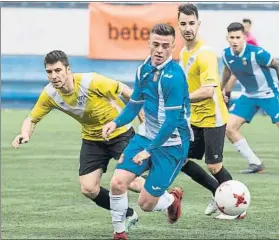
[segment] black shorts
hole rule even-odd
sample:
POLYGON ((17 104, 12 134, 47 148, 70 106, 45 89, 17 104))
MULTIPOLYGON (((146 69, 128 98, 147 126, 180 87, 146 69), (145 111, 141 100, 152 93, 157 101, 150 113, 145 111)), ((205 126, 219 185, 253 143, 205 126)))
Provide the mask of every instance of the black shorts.
POLYGON ((191 127, 194 133, 194 142, 190 142, 190 145, 188 154, 188 158, 201 160, 205 154, 205 162, 208 164, 213 164, 222 162, 223 158, 223 152, 225 137, 226 125, 220 127, 206 128, 202 128, 191 125, 191 127))
POLYGON ((90 173, 98 169, 103 169, 104 174, 107 170, 107 167, 111 158, 118 160, 120 156, 128 144, 130 140, 135 134, 134 129, 130 128, 128 131, 114 138, 109 141, 93 141, 82 139, 82 144, 80 154, 80 161, 79 176, 85 175, 90 173))

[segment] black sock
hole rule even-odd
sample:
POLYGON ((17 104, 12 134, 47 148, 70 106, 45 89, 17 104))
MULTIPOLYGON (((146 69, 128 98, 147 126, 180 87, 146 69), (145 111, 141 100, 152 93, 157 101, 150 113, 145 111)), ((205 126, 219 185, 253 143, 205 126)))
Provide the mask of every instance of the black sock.
POLYGON ((110 210, 110 202, 109 191, 106 189, 102 187, 100 187, 100 191, 98 195, 97 195, 95 199, 92 199, 97 205, 105 209, 110 210))
MULTIPOLYGON (((100 187, 100 191, 96 198, 91 200, 93 201, 99 206, 105 209, 110 210, 110 202, 109 191, 106 189, 102 187, 100 187)), ((126 217, 133 215, 133 209, 129 208, 127 210, 126 217)))
POLYGON ((204 169, 194 162, 190 160, 189 159, 185 166, 182 167, 181 171, 188 175, 189 176, 196 182, 212 192, 213 196, 215 195, 215 192, 219 185, 219 183, 204 170, 204 169))
POLYGON ((221 169, 218 173, 213 174, 213 175, 219 183, 220 184, 229 180, 232 180, 232 176, 230 174, 224 167, 223 165, 221 169))

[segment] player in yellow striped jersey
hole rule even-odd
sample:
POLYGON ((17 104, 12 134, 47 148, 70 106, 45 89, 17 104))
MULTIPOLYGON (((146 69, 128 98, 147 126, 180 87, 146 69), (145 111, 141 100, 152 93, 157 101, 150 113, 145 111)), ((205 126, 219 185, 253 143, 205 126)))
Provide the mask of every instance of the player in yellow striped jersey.
MULTIPOLYGON (((178 23, 181 34, 185 41, 185 45, 180 54, 180 64, 186 75, 189 88, 191 107, 191 125, 194 135, 194 140, 190 145, 188 158, 201 160, 205 154, 205 161, 209 170, 215 179, 212 178, 197 165, 192 161, 188 161, 181 170, 188 175, 194 180, 211 191, 214 195, 219 184, 232 179, 231 175, 224 167, 222 162, 223 158, 223 151, 226 127, 228 119, 228 113, 221 89, 219 77, 217 57, 213 50, 200 38, 199 33, 200 22, 198 16, 198 10, 196 6, 192 4, 183 4, 178 7, 178 23)), ((213 197, 204 213, 210 215, 217 211, 217 207, 213 197)), ((216 218, 223 218, 222 214, 216 218)))
MULTIPOLYGON (((130 124, 120 128, 116 131, 107 139, 102 139, 102 130, 104 125, 116 118, 125 104, 120 100, 120 95, 129 100, 132 91, 129 87, 117 81, 108 78, 94 72, 88 73, 72 73, 70 67, 67 55, 63 51, 56 50, 47 54, 44 61, 47 76, 50 82, 44 89, 30 114, 24 121, 21 130, 21 134, 17 135, 12 144, 14 148, 18 148, 20 143, 27 143, 32 135, 36 124, 53 109, 57 109, 67 114, 77 120, 82 126, 82 144, 80 154, 80 167, 79 171, 81 190, 84 195, 93 201, 99 206, 110 211, 110 204, 109 191, 100 186, 101 177, 106 171, 110 158, 118 159, 122 153, 129 141, 134 136, 134 131, 130 124)), ((127 228, 130 224, 134 224, 138 217, 131 207, 127 209, 127 228)), ((140 176, 130 185, 130 189, 139 192, 144 181, 140 176)))

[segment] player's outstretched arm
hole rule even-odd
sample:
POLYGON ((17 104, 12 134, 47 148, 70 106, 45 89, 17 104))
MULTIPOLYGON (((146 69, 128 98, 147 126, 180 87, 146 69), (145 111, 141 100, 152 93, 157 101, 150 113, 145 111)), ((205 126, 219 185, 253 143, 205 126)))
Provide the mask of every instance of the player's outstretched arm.
POLYGON ((133 91, 132 90, 132 89, 125 84, 121 83, 122 85, 122 92, 121 94, 124 99, 128 102, 129 102, 131 96, 133 91))
POLYGON ((12 143, 13 148, 17 149, 18 148, 20 144, 27 143, 29 142, 29 140, 33 133, 35 128, 35 124, 30 117, 27 117, 23 122, 20 134, 16 136, 12 143))

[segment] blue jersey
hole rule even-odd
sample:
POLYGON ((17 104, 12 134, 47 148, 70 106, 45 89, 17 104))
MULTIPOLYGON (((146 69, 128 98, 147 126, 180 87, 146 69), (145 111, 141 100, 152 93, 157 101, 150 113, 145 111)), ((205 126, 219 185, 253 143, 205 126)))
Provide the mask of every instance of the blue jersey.
POLYGON ((162 146, 170 146, 182 144, 183 142, 192 138, 191 130, 189 121, 190 115, 190 105, 187 81, 184 73, 182 69, 171 57, 162 64, 155 67, 151 65, 151 59, 149 56, 145 61, 137 70, 136 79, 133 92, 130 101, 126 107, 115 121, 117 126, 121 126, 131 120, 143 105, 145 116, 145 122, 139 126, 138 134, 152 140, 149 150, 162 146), (136 110, 136 105, 139 106, 131 118, 129 116, 132 109, 136 110))
POLYGON ((272 57, 269 52, 260 47, 246 44, 242 51, 239 55, 235 55, 231 48, 226 48, 223 52, 223 59, 224 63, 230 70, 234 74, 241 84, 244 91, 243 94, 248 97, 257 98, 268 98, 273 97, 278 94, 278 80, 274 77, 272 75, 270 68, 268 67, 272 61, 272 57))

